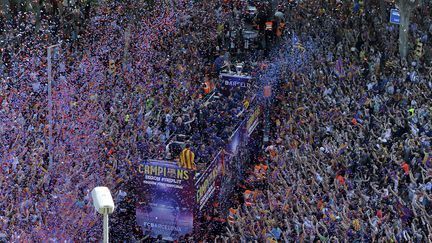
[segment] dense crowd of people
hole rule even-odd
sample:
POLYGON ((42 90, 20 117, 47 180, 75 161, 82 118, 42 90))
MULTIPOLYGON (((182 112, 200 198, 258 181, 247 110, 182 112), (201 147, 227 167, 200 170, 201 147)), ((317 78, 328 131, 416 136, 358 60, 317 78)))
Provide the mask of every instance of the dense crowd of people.
MULTIPOLYGON (((137 241, 139 237, 145 238, 130 212, 134 204, 133 191, 127 183, 132 176, 134 163, 149 157, 164 159, 176 157, 166 153, 166 143, 174 133, 190 136, 198 163, 207 163, 222 145, 240 120, 244 101, 253 94, 218 88, 217 94, 220 98, 208 103, 202 103, 202 83, 207 80, 215 81, 220 68, 215 59, 228 61, 229 49, 233 57, 242 52, 239 42, 228 33, 238 26, 238 13, 244 6, 241 1, 157 1, 160 7, 141 12, 127 10, 141 7, 139 0, 126 6, 113 0, 89 10, 86 26, 75 30, 73 36, 58 28, 50 16, 44 15, 35 34, 34 12, 20 13, 2 27, 17 38, 3 46, 0 67, 0 241, 41 241, 54 240, 97 241, 102 231, 101 219, 92 208, 89 191, 97 185, 106 185, 112 189, 119 213, 113 217, 112 222, 114 239, 137 241), (47 46, 61 42, 53 57, 53 166, 49 164, 49 115, 47 97, 47 46)), ((414 241, 425 242, 432 240, 431 215, 432 200, 431 123, 431 20, 428 6, 417 9, 410 27, 410 43, 423 43, 423 53, 413 52, 405 62, 398 56, 397 41, 398 28, 387 22, 387 15, 382 15, 373 3, 366 5, 304 1, 286 10, 288 35, 268 57, 266 71, 256 77, 258 83, 272 82, 275 96, 271 112, 272 136, 263 153, 268 157, 266 166, 259 155, 250 162, 259 164, 258 170, 252 169, 240 192, 253 193, 253 197, 241 198, 228 223, 223 238, 247 242, 344 241, 414 241)))
POLYGON ((212 99, 196 109, 190 116, 186 116, 182 120, 178 119, 175 125, 177 132, 189 136, 193 146, 196 150, 198 154, 197 159, 198 164, 202 163, 204 166, 210 163, 216 154, 225 144, 236 128, 244 118, 246 108, 244 105, 243 100, 245 102, 253 96, 252 92, 247 92, 246 90, 225 88, 229 93, 224 95, 224 92, 215 91, 215 95, 218 99, 212 99))
MULTIPOLYGON (((10 41, 2 48, 0 104, 1 165, 2 172, 0 176, 1 194, 0 232, 3 239, 10 241, 70 240, 97 240, 101 232, 101 221, 92 206, 89 191, 97 185, 105 185, 112 189, 122 213, 127 205, 122 200, 130 200, 130 192, 126 193, 124 184, 132 175, 134 164, 148 156, 164 156, 166 140, 175 132, 191 132, 186 120, 195 116, 196 104, 200 104, 203 80, 216 77, 212 65, 216 56, 223 55, 224 32, 217 33, 216 29, 231 12, 229 5, 215 1, 162 1, 150 11, 127 11, 134 8, 139 9, 143 3, 139 1, 128 4, 126 8, 121 2, 109 1, 92 9, 83 28, 76 29, 73 37, 55 24, 52 16, 44 15, 40 21, 40 28, 35 30, 34 12, 20 12, 5 24, 6 34, 19 37, 10 41), (47 47, 58 42, 62 44, 57 49, 53 49, 52 61, 53 91, 53 164, 49 165, 49 125, 50 121, 47 91, 47 47), (190 105, 195 109, 183 111, 190 105)), ((210 105, 208 112, 221 112, 216 103, 210 105)), ((229 112, 236 112, 237 108, 229 104, 225 104, 229 112)), ((116 228, 128 228, 114 217, 112 223, 124 225, 116 228)), ((130 232, 126 231, 119 239, 126 238, 130 232)), ((131 229, 135 223, 131 220, 131 229)))
MULTIPOLYGON (((231 221, 227 227, 227 236, 218 238, 250 242, 432 242, 432 202, 431 119, 432 78, 430 53, 422 53, 419 57, 414 49, 408 58, 409 62, 402 60, 398 55, 397 42, 398 28, 387 22, 387 16, 381 16, 375 6, 363 6, 355 13, 350 5, 324 6, 314 1, 301 3, 291 14, 291 31, 303 34, 288 43, 295 45, 277 50, 273 62, 281 72, 273 74, 274 80, 281 80, 272 110, 272 138, 265 150, 269 167, 265 174, 266 187, 257 186, 255 182, 262 170, 252 170, 243 190, 244 196, 237 207, 230 210, 231 221), (290 56, 303 56, 304 63, 295 63, 290 56), (337 68, 338 60, 342 60, 344 69, 337 68), (303 48, 299 51, 298 44, 293 42, 303 43, 303 48), (251 199, 246 193, 255 195, 251 199), (307 16, 320 16, 313 19, 307 16)), ((415 16, 425 16, 424 20, 416 17, 410 27, 411 43, 416 43, 415 38, 419 38, 430 50, 431 19, 420 13, 430 11, 430 6, 417 10, 415 16)))

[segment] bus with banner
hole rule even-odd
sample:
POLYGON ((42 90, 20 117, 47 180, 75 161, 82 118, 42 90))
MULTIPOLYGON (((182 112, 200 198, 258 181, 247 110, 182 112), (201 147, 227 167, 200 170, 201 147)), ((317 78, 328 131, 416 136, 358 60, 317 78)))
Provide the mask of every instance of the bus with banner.
MULTIPOLYGON (((175 161, 165 161, 148 159, 139 164, 137 176, 138 186, 137 192, 136 219, 144 232, 154 237, 161 235, 163 239, 171 241, 187 234, 192 234, 198 230, 200 225, 197 219, 201 217, 214 201, 225 202, 229 195, 239 172, 242 171, 242 160, 237 158, 241 149, 246 147, 248 141, 260 122, 263 111, 260 105, 250 106, 244 119, 232 134, 224 146, 214 157, 207 167, 199 171, 190 170, 179 167, 175 161)), ((225 210, 230 206, 220 202, 220 210, 225 210)))

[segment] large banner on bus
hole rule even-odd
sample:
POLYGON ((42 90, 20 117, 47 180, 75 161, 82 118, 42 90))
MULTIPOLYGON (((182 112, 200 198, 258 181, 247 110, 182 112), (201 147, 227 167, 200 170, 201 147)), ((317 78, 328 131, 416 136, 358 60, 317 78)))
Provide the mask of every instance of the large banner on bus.
POLYGON ((198 207, 197 210, 201 211, 208 201, 218 194, 221 181, 221 176, 224 170, 224 166, 223 157, 221 157, 222 151, 220 151, 215 157, 213 161, 209 165, 200 178, 196 181, 195 185, 196 189, 196 203, 198 207))
POLYGON ((181 236, 193 232, 193 224, 195 205, 194 171, 178 167, 175 163, 165 161, 151 160, 140 163, 138 170, 138 178, 136 214, 137 223, 141 226, 144 232, 149 233, 153 237, 160 235, 166 240, 174 240, 181 236))

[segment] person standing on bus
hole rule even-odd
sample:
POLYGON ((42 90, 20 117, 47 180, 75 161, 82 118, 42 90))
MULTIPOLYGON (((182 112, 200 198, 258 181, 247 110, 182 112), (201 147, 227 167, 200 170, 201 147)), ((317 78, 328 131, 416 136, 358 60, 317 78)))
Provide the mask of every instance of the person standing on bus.
POLYGON ((190 146, 191 145, 187 144, 180 154, 179 166, 183 168, 196 170, 196 167, 194 162, 195 156, 195 154, 190 150, 190 146))

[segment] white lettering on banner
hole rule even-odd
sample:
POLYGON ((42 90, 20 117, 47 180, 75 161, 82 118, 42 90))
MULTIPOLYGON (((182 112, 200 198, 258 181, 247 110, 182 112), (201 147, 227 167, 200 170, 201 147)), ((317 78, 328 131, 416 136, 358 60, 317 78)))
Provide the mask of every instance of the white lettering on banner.
POLYGON ((161 177, 153 176, 149 175, 145 175, 145 179, 150 180, 156 181, 160 181, 161 179, 161 177))
POLYGON ((161 181, 169 183, 180 184, 181 184, 182 180, 175 179, 169 178, 162 178, 161 181))
POLYGON ((161 186, 173 188, 179 189, 183 189, 184 187, 180 185, 173 184, 160 182, 144 180, 143 183, 145 184, 161 186))
POLYGON ((231 86, 235 86, 246 87, 246 84, 244 82, 240 82, 232 81, 225 80, 225 85, 231 86))
POLYGON ((166 230, 170 230, 170 231, 174 230, 179 231, 182 229, 180 227, 176 227, 172 225, 159 224, 157 223, 143 222, 143 224, 147 226, 148 225, 150 225, 151 228, 156 228, 166 230))

